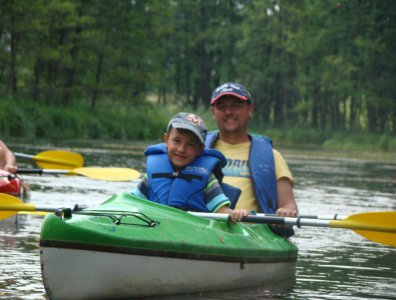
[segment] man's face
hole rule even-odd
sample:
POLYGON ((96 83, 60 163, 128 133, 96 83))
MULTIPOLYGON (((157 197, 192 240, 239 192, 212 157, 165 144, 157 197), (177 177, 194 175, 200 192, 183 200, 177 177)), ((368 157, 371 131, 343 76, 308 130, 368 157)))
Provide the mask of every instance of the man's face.
POLYGON ((204 146, 199 140, 197 136, 192 132, 188 130, 178 129, 172 127, 169 133, 165 133, 164 137, 164 141, 168 151, 168 155, 175 168, 178 170, 183 168, 195 160, 195 159, 202 151, 204 146))
POLYGON ((221 133, 226 134, 246 134, 248 129, 248 123, 253 113, 253 105, 248 103, 247 101, 243 101, 231 96, 224 96, 216 101, 212 108, 212 113, 215 120, 221 133))

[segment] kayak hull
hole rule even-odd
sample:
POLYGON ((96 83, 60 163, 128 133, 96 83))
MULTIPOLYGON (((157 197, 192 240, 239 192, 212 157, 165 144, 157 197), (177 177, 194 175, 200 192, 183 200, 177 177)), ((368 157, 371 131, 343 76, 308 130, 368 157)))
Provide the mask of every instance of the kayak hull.
POLYGON ((11 195, 16 196, 20 196, 22 193, 22 182, 20 178, 3 170, 0 170, 0 193, 2 193, 11 195))
POLYGON ((270 232, 266 225, 252 224, 234 224, 197 217, 182 211, 152 203, 127 194, 119 194, 97 208, 87 210, 70 218, 60 218, 53 215, 47 216, 43 224, 40 243, 41 251, 41 263, 43 280, 48 296, 52 299, 110 299, 216 291, 251 287, 273 282, 294 278, 297 248, 288 241, 270 232), (117 226, 116 209, 142 214, 157 223, 147 225, 127 216, 117 226), (111 212, 113 219, 105 215, 111 212))
POLYGON ((135 255, 82 250, 73 250, 58 248, 43 249, 43 258, 42 265, 47 266, 53 262, 58 262, 56 267, 44 269, 44 280, 48 296, 54 299, 105 299, 138 297, 192 293, 235 289, 259 286, 265 283, 277 282, 288 279, 294 272, 295 264, 291 262, 267 263, 250 263, 242 265, 236 262, 221 262, 135 255), (59 257, 63 257, 62 262, 68 261, 67 265, 59 264, 59 257), (64 282, 58 278, 65 278, 64 282))

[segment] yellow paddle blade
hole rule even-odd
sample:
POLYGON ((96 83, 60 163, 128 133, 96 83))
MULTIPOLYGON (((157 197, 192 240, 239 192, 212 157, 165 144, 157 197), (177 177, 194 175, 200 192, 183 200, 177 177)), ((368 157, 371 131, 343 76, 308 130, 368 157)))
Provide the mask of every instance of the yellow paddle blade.
POLYGON ((360 213, 352 215, 343 220, 339 221, 331 221, 329 226, 335 228, 346 228, 354 230, 358 234, 363 236, 370 240, 380 243, 396 247, 396 211, 390 211, 388 212, 376 212, 360 213))
POLYGON ((140 173, 134 169, 124 168, 111 168, 89 167, 84 168, 77 168, 69 172, 70 175, 76 174, 86 176, 95 179, 110 181, 129 181, 140 177, 140 173))
POLYGON ((35 205, 25 203, 19 199, 13 196, 6 194, 0 193, 0 210, 19 211, 35 211, 35 205))
POLYGON ((380 243, 391 246, 396 247, 396 233, 389 233, 381 232, 369 231, 355 230, 355 232, 361 235, 370 240, 375 242, 380 243))
MULTIPOLYGON (((0 193, 0 220, 4 219, 16 214, 26 214, 45 215, 56 211, 59 209, 64 209, 64 207, 59 207, 37 206, 34 204, 28 204, 13 196, 6 194, 0 193)), ((74 211, 81 210, 85 208, 85 206, 76 205, 72 208, 68 208, 74 211)))
POLYGON ((30 204, 27 204, 15 197, 7 194, 0 193, 0 220, 8 218, 14 215, 19 211, 33 211, 35 210, 35 206, 30 204))
POLYGON ((70 170, 84 166, 84 160, 81 154, 73 152, 58 150, 49 150, 40 153, 32 157, 35 161, 41 168, 48 169, 61 169, 70 170))
POLYGON ((10 217, 11 217, 17 213, 18 212, 12 211, 0 211, 0 220, 6 219, 10 217))

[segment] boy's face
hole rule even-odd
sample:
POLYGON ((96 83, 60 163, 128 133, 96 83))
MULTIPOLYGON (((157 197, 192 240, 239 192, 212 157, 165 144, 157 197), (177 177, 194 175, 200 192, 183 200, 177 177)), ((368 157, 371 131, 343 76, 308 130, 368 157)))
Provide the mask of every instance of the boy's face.
POLYGON ((183 168, 192 162, 203 150, 204 146, 199 140, 197 136, 192 132, 188 130, 179 129, 171 128, 169 132, 164 134, 164 141, 168 151, 168 155, 175 168, 179 169, 183 168))

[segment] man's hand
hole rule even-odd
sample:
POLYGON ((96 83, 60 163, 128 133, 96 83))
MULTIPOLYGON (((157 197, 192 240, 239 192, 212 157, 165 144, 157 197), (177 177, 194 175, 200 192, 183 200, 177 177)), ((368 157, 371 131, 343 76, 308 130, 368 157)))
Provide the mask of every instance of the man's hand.
POLYGON ((297 215, 297 211, 292 209, 284 208, 280 208, 276 211, 276 215, 280 217, 296 217, 297 215))

